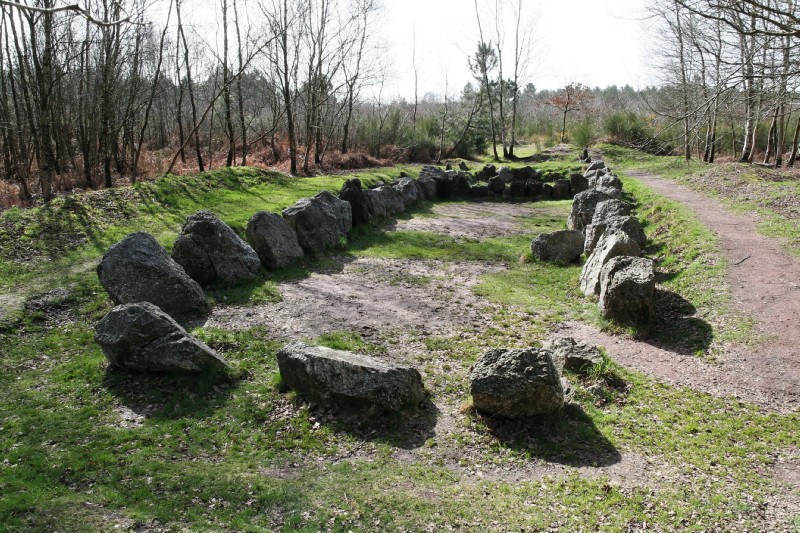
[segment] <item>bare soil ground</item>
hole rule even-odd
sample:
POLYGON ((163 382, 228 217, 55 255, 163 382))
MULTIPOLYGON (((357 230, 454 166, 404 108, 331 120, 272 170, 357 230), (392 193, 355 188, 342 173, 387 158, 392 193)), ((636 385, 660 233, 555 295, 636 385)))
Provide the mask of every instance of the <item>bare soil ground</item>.
MULTIPOLYGON (((484 202, 479 202, 468 204, 443 204, 435 205, 430 212, 435 216, 416 217, 399 221, 388 229, 402 231, 427 231, 453 237, 462 237, 480 239, 491 237, 500 237, 525 233, 526 229, 521 223, 521 219, 531 215, 532 209, 528 204, 514 203, 484 202)), ((537 216, 548 216, 547 210, 537 209, 537 216)))
MULTIPOLYGON (((445 465, 468 482, 495 481, 515 482, 574 475, 606 478, 624 493, 645 486, 657 492, 661 483, 691 482, 692 473, 670 464, 664 457, 646 457, 629 450, 618 450, 602 438, 594 440, 594 448, 577 450, 562 459, 531 456, 525 459, 490 446, 493 439, 513 438, 518 429, 511 425, 493 427, 491 436, 472 429, 470 419, 460 412, 470 365, 452 353, 440 353, 425 340, 440 337, 460 338, 468 344, 493 323, 498 306, 472 293, 481 275, 504 271, 503 265, 475 262, 450 263, 435 261, 340 257, 331 266, 304 279, 279 284, 283 301, 249 307, 217 306, 205 326, 238 329, 264 325, 272 337, 287 340, 304 340, 335 331, 356 331, 384 357, 419 367, 437 402, 406 424, 391 453, 397 460, 445 465)), ((751 221, 738 219, 711 200, 649 176, 639 177, 660 192, 689 206, 719 237, 731 268, 730 279, 737 307, 757 318, 760 333, 768 335, 768 341, 751 349, 735 346, 721 363, 708 363, 690 355, 681 355, 635 339, 607 335, 580 323, 561 324, 559 332, 605 346, 612 359, 629 368, 645 372, 660 381, 723 396, 732 396, 772 411, 795 412, 800 405, 800 372, 796 348, 800 345, 800 306, 793 282, 800 282, 797 263, 781 252, 778 245, 756 234, 751 221)), ((432 213, 397 222, 390 230, 423 231, 478 239, 525 233, 521 218, 532 215, 531 205, 485 203, 470 205, 455 204, 434 206, 432 213)), ((777 457, 764 473, 787 492, 764 505, 763 524, 777 524, 800 511, 800 498, 797 493, 800 465, 797 454, 777 457)), ((338 423, 360 438, 336 461, 368 460, 374 452, 369 428, 362 434, 362 428, 325 411, 315 414, 322 421, 338 423)), ((584 431, 597 431, 590 422, 581 422, 584 431)), ((136 416, 123 417, 128 425, 138 424, 136 416)), ((530 439, 546 438, 530 433, 530 439)), ((435 500, 438 494, 425 494, 435 500)))
POLYGON ((217 307, 205 326, 233 329, 245 329, 258 325, 265 326, 275 338, 290 340, 306 339, 337 331, 358 331, 368 343, 375 343, 384 335, 394 330, 411 331, 419 335, 448 335, 463 327, 484 328, 491 325, 491 315, 482 311, 488 305, 470 291, 480 275, 504 270, 502 266, 479 263, 444 263, 436 261, 397 260, 376 258, 338 258, 334 266, 298 281, 285 282, 279 286, 283 301, 250 307, 217 307))

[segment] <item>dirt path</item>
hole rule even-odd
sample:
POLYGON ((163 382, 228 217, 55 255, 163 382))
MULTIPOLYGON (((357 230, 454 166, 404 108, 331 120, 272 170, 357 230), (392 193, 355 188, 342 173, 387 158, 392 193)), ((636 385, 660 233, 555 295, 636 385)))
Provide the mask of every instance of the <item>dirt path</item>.
POLYGON ((800 408, 800 263, 781 250, 779 242, 756 233, 757 216, 733 214, 719 202, 687 188, 652 175, 632 173, 632 175, 659 193, 690 208, 702 223, 712 230, 720 239, 720 247, 729 264, 728 275, 735 306, 756 320, 757 333, 767 337, 767 341, 752 348, 732 346, 725 360, 717 364, 707 364, 692 357, 683 356, 640 342, 603 335, 583 325, 566 324, 563 331, 605 345, 612 357, 624 365, 641 370, 658 379, 723 396, 733 395, 766 408, 783 412, 797 412, 800 408))

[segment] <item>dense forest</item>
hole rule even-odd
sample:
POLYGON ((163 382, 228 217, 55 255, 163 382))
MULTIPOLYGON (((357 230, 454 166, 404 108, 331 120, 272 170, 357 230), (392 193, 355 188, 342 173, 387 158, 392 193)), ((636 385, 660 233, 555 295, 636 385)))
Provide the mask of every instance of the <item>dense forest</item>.
POLYGON ((217 0, 218 36, 212 41, 186 20, 186 0, 166 0, 157 12, 147 0, 86 0, 70 5, 53 0, 0 0, 0 196, 3 205, 49 199, 60 191, 111 186, 155 175, 199 171, 223 165, 265 165, 304 175, 319 169, 356 168, 401 161, 429 162, 490 152, 496 158, 512 158, 519 143, 547 145, 566 141, 585 146, 601 138, 661 154, 674 152, 711 162, 721 155, 769 165, 794 165, 800 124, 796 99, 798 77, 796 40, 800 34, 800 13, 793 1, 662 0, 649 4, 643 19, 660 43, 653 56, 659 82, 644 91, 627 87, 590 88, 576 80, 557 90, 538 90, 532 82, 534 60, 530 4, 521 0, 496 1, 488 18, 475 2, 475 43, 463 43, 473 53, 464 59, 475 78, 469 84, 437 93, 428 91, 430 79, 420 79, 418 66, 424 61, 413 49, 415 95, 401 99, 389 98, 391 79, 379 33, 383 7, 375 0, 217 0))

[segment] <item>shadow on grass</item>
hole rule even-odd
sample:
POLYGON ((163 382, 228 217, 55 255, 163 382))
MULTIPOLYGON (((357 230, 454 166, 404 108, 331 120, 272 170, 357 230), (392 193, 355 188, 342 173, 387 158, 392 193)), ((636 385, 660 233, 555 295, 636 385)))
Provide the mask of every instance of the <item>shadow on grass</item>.
POLYGON ((426 400, 418 409, 399 413, 377 412, 373 410, 349 411, 337 409, 326 409, 316 408, 315 413, 335 431, 346 433, 356 439, 371 442, 385 443, 398 448, 409 450, 423 446, 428 439, 434 436, 434 430, 439 414, 439 410, 433 402, 426 400))
POLYGON ((558 414, 537 416, 519 420, 496 418, 478 414, 490 433, 506 446, 516 451, 551 462, 576 467, 590 466, 595 467, 608 466, 621 462, 621 454, 615 447, 597 428, 592 420, 579 405, 569 403, 558 414))
POLYGON ((228 401, 238 381, 225 373, 205 373, 189 375, 142 373, 138 373, 116 370, 109 367, 103 379, 103 386, 123 405, 138 415, 157 419, 204 418, 213 414, 228 401))

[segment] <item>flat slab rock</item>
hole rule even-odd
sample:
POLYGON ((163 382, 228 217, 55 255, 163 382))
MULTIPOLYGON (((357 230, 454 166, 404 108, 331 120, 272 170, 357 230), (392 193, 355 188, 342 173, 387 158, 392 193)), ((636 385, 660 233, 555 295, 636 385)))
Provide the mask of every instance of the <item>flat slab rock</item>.
POLYGON ((140 302, 116 306, 97 324, 94 338, 101 348, 112 367, 128 370, 147 372, 165 372, 192 373, 206 370, 217 371, 223 370, 229 366, 216 352, 199 340, 189 335, 178 323, 156 306, 147 302, 140 302))
POLYGON ((395 364, 359 354, 317 346, 309 346, 301 342, 292 342, 278 352, 277 357, 280 372, 284 385, 299 392, 310 399, 322 403, 331 402, 346 408, 376 408, 389 411, 397 411, 418 406, 426 397, 420 373, 414 368, 395 364))
POLYGON ((541 234, 531 241, 531 252, 534 258, 543 261, 549 261, 564 264, 574 262, 581 256, 584 251, 584 233, 574 230, 563 230, 554 232, 541 234))
POLYGON ((476 363, 470 375, 471 385, 470 390, 474 405, 478 411, 507 418, 518 418, 557 412, 564 405, 564 392, 560 374, 553 361, 551 353, 547 350, 530 348, 531 349, 496 349, 485 352, 476 363))

